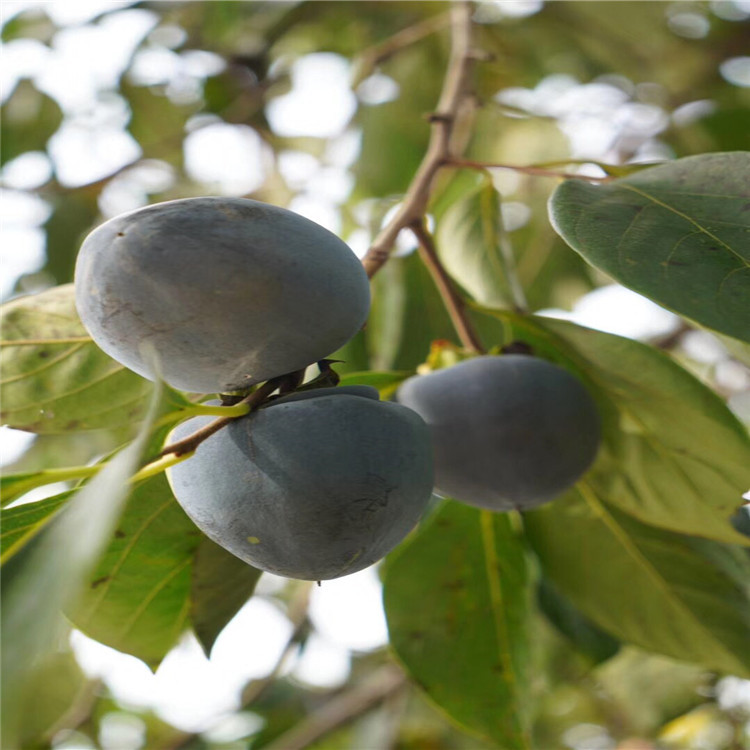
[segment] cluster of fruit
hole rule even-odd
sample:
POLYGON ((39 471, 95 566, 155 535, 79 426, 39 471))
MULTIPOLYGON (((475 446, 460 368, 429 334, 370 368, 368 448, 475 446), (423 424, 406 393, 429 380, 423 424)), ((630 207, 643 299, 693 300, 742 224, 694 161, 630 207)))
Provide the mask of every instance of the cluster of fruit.
MULTIPOLYGON (((366 386, 326 387, 296 391, 270 400, 201 443, 194 456, 169 470, 175 497, 200 529, 235 555, 261 569, 293 578, 324 580, 352 573, 380 560, 408 534, 422 515, 434 489, 467 503, 494 510, 525 509, 550 500, 572 485, 592 462, 599 444, 599 418, 591 397, 576 378, 557 366, 525 354, 474 358, 449 369, 409 379, 399 389, 396 403, 380 401, 376 390, 366 386)), ((245 391, 257 383, 302 370, 344 345, 363 326, 369 311, 369 283, 361 264, 345 243, 318 225, 287 210, 247 199, 195 198, 156 204, 116 218, 92 231, 80 250, 76 270, 76 298, 80 316, 95 342, 114 359, 147 378, 156 377, 141 345, 148 341, 159 354, 159 376, 175 388, 200 394, 245 391)), ((178 425, 172 436, 179 440, 201 428, 209 418, 200 416, 178 425)))

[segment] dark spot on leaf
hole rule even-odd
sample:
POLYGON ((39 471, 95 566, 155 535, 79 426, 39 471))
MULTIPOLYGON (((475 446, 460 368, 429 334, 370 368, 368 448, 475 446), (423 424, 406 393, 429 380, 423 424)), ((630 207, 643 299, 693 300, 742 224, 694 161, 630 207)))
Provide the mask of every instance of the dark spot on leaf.
POLYGON ((68 430, 74 430, 78 428, 80 424, 80 420, 72 420, 67 423, 66 422, 65 429, 68 430))
POLYGON ((421 640, 423 639, 425 635, 424 631, 419 630, 409 631, 409 637, 413 640, 421 640))
POLYGON ((495 664, 492 668, 492 672, 496 674, 503 674, 505 670, 504 670, 503 666, 499 664, 495 664))
POLYGON ((450 591, 459 591, 465 589, 465 581, 462 579, 458 579, 456 580, 447 582, 444 586, 444 588, 450 591))
POLYGON ((669 266, 680 267, 685 267, 689 265, 688 263, 675 260, 669 260, 665 263, 669 266))
POLYGON ((119 529, 117 529, 114 533, 114 537, 118 539, 125 538, 127 534, 123 531, 119 529))
POLYGON ((119 237, 123 237, 126 235, 122 232, 118 232, 117 235, 119 237))
POLYGON ((39 350, 37 354, 38 357, 44 359, 50 356, 50 352, 47 350, 39 350))
POLYGON ((110 580, 110 576, 104 576, 95 580, 91 583, 91 588, 94 589, 98 587, 100 585, 110 580))

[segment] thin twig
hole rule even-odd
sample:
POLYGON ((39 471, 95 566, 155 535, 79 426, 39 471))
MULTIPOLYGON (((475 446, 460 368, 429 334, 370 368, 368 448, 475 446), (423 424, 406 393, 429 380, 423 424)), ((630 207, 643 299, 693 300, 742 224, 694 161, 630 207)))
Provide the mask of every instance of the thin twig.
POLYGON ((387 60, 396 53, 422 39, 449 25, 451 16, 447 12, 430 17, 411 26, 405 28, 394 34, 382 42, 372 46, 362 52, 359 56, 358 80, 366 78, 376 67, 387 60))
POLYGON ((465 304, 439 260, 433 239, 425 224, 424 219, 420 218, 412 222, 410 226, 418 241, 420 256, 428 269, 437 287, 461 342, 469 350, 480 353, 485 351, 471 321, 468 316, 465 304))
POLYGON ((442 164, 451 156, 451 138, 459 109, 469 92, 471 67, 475 57, 472 48, 472 7, 470 2, 459 2, 452 8, 452 44, 451 53, 438 106, 431 118, 431 132, 427 151, 395 215, 374 240, 362 261, 368 276, 372 277, 385 263, 400 231, 425 215, 431 185, 442 164))
POLYGON ((406 678, 402 671, 389 664, 376 672, 367 681, 336 697, 312 715, 268 745, 264 750, 302 750, 328 734, 369 711, 389 696, 402 689, 406 683, 406 678))
POLYGON ((313 583, 309 581, 299 581, 299 585, 289 603, 287 610, 287 617, 292 624, 293 628, 285 646, 271 671, 263 678, 250 682, 243 691, 241 698, 241 704, 243 708, 252 706, 262 695, 279 677, 291 655, 297 650, 309 625, 308 618, 311 591, 313 583))
POLYGON ((574 179, 592 182, 608 182, 617 178, 611 175, 601 176, 595 176, 556 171, 541 167, 505 164, 506 163, 495 163, 461 159, 449 157, 442 162, 441 166, 446 167, 482 170, 493 169, 506 169, 530 175, 562 179, 574 179))
POLYGON ((666 334, 652 338, 648 343, 653 347, 664 350, 669 350, 675 348, 681 341, 685 334, 694 329, 684 321, 679 321, 675 329, 666 334))
MULTIPOLYGON (((235 416, 220 417, 183 439, 164 447, 157 457, 158 458, 171 454, 182 455, 194 451, 200 443, 240 417, 235 416)), ((239 402, 248 404, 250 411, 259 406, 277 389, 287 376, 283 376, 268 381, 239 402)))
MULTIPOLYGON (((285 646, 271 671, 263 678, 249 682, 244 689, 240 698, 240 705, 243 709, 252 706, 279 677, 289 658, 298 647, 305 629, 308 625, 308 615, 312 582, 308 581, 300 581, 298 586, 291 598, 287 610, 287 618, 292 622, 293 630, 285 646)), ((194 742, 200 737, 200 733, 193 733, 186 732, 176 734, 164 750, 185 750, 193 746, 194 742)))

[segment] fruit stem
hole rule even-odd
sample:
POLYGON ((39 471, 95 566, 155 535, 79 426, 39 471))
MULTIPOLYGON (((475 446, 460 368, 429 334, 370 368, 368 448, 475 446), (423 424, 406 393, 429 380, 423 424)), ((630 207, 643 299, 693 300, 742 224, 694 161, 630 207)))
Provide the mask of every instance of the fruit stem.
POLYGON ((237 410, 241 405, 246 405, 247 409, 241 414, 233 416, 221 416, 204 427, 185 438, 167 446, 158 454, 157 459, 172 454, 179 456, 194 452, 200 443, 223 428, 236 419, 257 408, 285 381, 286 375, 269 380, 232 407, 217 407, 220 408, 237 410))
POLYGON ((179 422, 187 418, 197 416, 237 417, 241 417, 249 413, 250 408, 245 401, 241 401, 233 405, 220 405, 198 404, 175 413, 179 418, 179 422))
POLYGON ((193 455, 193 451, 184 453, 163 456, 145 465, 131 477, 130 482, 135 483, 153 477, 170 467, 185 460, 193 455))
POLYGON ((21 495, 33 489, 54 483, 91 477, 99 472, 101 465, 77 466, 47 469, 37 472, 26 478, 13 481, 11 476, 6 477, 7 489, 2 503, 3 507, 13 501, 21 495))
POLYGON ((419 243, 419 252, 434 281, 443 300, 462 345, 467 349, 480 354, 486 351, 467 313, 467 309, 463 298, 458 294, 452 281, 448 275, 439 259, 432 236, 427 228, 423 218, 418 218, 410 226, 419 243))
MULTIPOLYGON (((13 492, 9 494, 6 505, 21 495, 33 489, 57 482, 86 479, 96 475, 108 464, 104 463, 87 466, 74 466, 62 468, 46 469, 31 476, 27 479, 16 483, 9 487, 13 492)), ((128 480, 133 483, 155 476, 171 466, 188 458, 193 453, 183 453, 178 456, 165 456, 145 465, 128 480)))

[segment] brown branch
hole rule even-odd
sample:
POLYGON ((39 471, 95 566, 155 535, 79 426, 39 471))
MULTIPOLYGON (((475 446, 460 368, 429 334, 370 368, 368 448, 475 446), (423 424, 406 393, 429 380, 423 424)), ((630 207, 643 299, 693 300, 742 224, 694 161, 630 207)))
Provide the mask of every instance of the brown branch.
POLYGON ((574 179, 592 182, 607 182, 617 179, 613 176, 593 176, 564 172, 560 172, 540 167, 504 164, 505 163, 494 163, 460 159, 451 157, 445 159, 441 166, 445 167, 475 169, 479 170, 496 169, 506 169, 530 175, 562 179, 574 179))
POLYGON ((650 345, 656 348, 664 350, 669 350, 675 348, 681 341, 685 334, 694 329, 684 321, 679 321, 675 329, 667 334, 655 337, 648 341, 650 345))
POLYGON ((406 676, 393 665, 387 665, 376 672, 365 682, 334 698, 308 718, 266 746, 265 750, 302 750, 328 734, 369 711, 381 702, 404 687, 406 683, 406 676))
POLYGON ((446 26, 450 23, 450 14, 446 12, 433 16, 401 30, 385 40, 366 49, 359 56, 359 67, 355 84, 369 76, 376 67, 401 50, 432 34, 446 26))
POLYGON ((242 693, 241 700, 241 705, 244 709, 254 704, 278 678, 291 655, 297 650, 309 625, 308 616, 312 585, 312 581, 300 581, 289 603, 286 614, 293 627, 292 633, 289 637, 285 646, 271 671, 263 678, 254 680, 247 684, 242 693))
MULTIPOLYGON (((196 449, 199 444, 235 420, 242 417, 220 417, 183 439, 164 447, 157 457, 158 458, 171 454, 179 456, 190 453, 196 449)), ((249 411, 259 407, 285 380, 287 376, 282 376, 268 381, 237 403, 245 403, 249 405, 249 411)))
MULTIPOLYGON (((299 581, 287 607, 287 616, 293 627, 293 631, 275 664, 269 673, 265 677, 250 681, 243 690, 240 699, 240 705, 242 709, 249 707, 262 696, 265 692, 278 678, 292 653, 298 648, 308 622, 308 615, 312 582, 308 581, 299 581)), ((195 741, 200 738, 201 733, 183 732, 177 732, 171 739, 169 743, 164 745, 164 750, 186 750, 194 745, 195 741)))
POLYGON ((459 108, 468 95, 472 65, 474 58, 472 47, 472 7, 470 2, 459 2, 452 8, 452 48, 440 98, 435 112, 431 118, 431 132, 427 151, 395 215, 374 240, 362 261, 368 276, 372 277, 385 263, 400 231, 423 217, 426 211, 431 185, 442 164, 451 156, 451 140, 459 108))
POLYGON ((428 269, 441 296, 461 342, 467 349, 482 354, 485 350, 473 325, 467 314, 467 310, 464 301, 456 290, 454 285, 439 260, 433 239, 426 227, 424 219, 420 218, 412 222, 410 227, 419 242, 419 252, 423 262, 428 269))

